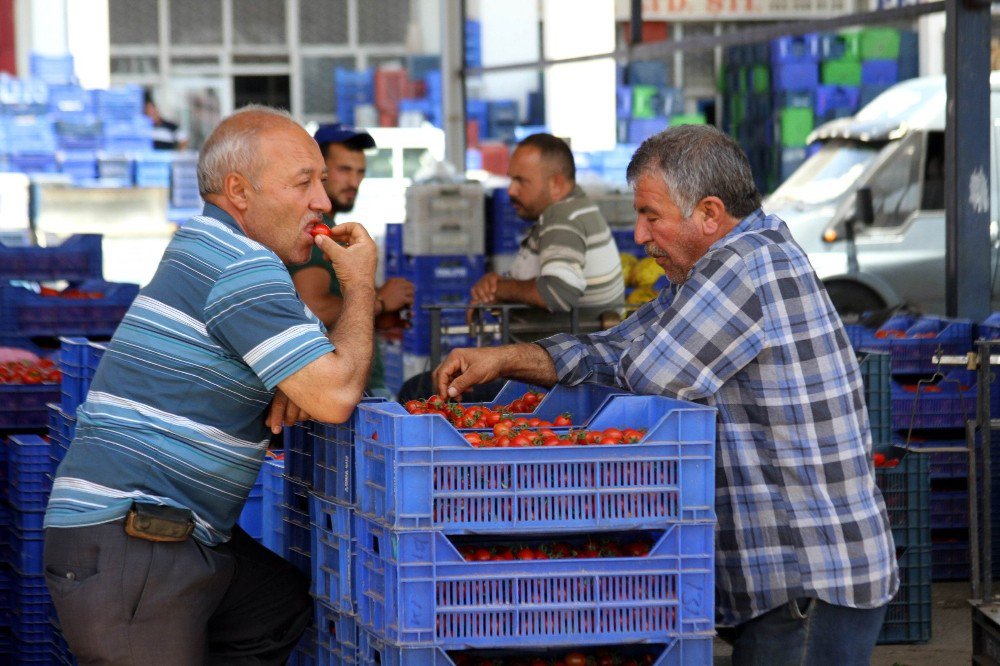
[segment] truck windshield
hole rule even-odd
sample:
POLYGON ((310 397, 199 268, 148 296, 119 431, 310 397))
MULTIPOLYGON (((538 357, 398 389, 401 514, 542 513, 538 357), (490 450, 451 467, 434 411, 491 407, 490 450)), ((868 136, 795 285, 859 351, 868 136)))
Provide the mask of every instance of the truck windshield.
POLYGON ((835 202, 844 195, 873 161, 878 153, 880 147, 868 144, 835 142, 826 144, 817 152, 808 158, 768 199, 770 204, 792 204, 815 205, 835 202))

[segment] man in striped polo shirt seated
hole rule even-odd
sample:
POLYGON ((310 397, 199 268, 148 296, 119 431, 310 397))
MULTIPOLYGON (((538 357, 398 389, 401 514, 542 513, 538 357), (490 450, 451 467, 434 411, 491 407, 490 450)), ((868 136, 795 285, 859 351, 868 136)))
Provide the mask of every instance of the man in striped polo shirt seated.
POLYGON ((540 133, 523 138, 513 153, 508 170, 511 182, 507 192, 518 216, 534 223, 522 243, 518 254, 506 277, 490 271, 471 288, 470 305, 501 303, 522 303, 538 309, 512 313, 514 322, 535 324, 529 329, 538 328, 514 337, 525 342, 568 329, 570 319, 565 313, 577 307, 584 328, 597 329, 600 314, 620 308, 624 297, 624 285, 618 249, 607 223, 597 207, 576 183, 574 158, 566 142, 550 134, 540 133))
POLYGON ((198 178, 205 209, 175 233, 152 280, 136 298, 108 346, 78 414, 75 436, 57 472, 45 517, 45 577, 68 645, 80 664, 284 664, 313 614, 306 578, 290 564, 255 541, 235 524, 259 471, 271 433, 307 414, 324 421, 344 422, 361 398, 371 361, 376 247, 361 225, 336 225, 330 239, 309 234, 331 205, 323 186, 327 171, 316 141, 285 112, 251 105, 226 118, 208 138, 199 155, 198 178), (306 261, 314 244, 324 251, 339 277, 345 306, 334 328, 327 333, 298 297, 284 264, 306 261))

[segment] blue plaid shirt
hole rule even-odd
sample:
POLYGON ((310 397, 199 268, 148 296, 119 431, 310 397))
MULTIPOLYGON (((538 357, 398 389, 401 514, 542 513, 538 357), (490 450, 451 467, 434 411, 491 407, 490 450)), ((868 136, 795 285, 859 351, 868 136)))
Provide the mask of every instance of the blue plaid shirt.
POLYGON ((537 342, 553 357, 561 383, 598 382, 617 385, 638 393, 673 396, 714 406, 719 412, 716 483, 716 555, 717 613, 720 625, 743 623, 797 597, 809 596, 846 607, 875 608, 889 602, 898 587, 898 566, 883 499, 874 482, 871 435, 858 363, 836 312, 804 253, 781 220, 759 210, 746 217, 695 264, 686 283, 667 289, 614 329, 582 337, 562 334, 537 342))

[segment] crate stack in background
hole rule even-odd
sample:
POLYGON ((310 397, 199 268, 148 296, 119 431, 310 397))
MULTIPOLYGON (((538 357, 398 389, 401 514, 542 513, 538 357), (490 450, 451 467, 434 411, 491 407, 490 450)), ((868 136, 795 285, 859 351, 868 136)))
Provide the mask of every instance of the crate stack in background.
POLYGON ((617 141, 621 144, 637 146, 647 138, 673 125, 686 124, 703 124, 706 120, 701 114, 684 114, 684 94, 682 90, 672 86, 668 60, 635 61, 617 69, 616 103, 617 141))
MULTIPOLYGON (((934 446, 965 447, 965 421, 976 417, 977 386, 975 373, 958 366, 936 366, 932 359, 936 353, 963 356, 973 348, 974 328, 972 321, 929 316, 895 315, 875 330, 854 326, 848 328, 855 348, 888 352, 891 358, 890 420, 892 441, 908 448, 911 452, 934 446)), ((930 511, 929 518, 932 566, 931 573, 934 580, 968 580, 970 572, 967 456, 961 453, 930 453, 920 455, 929 458, 930 511)))
POLYGON ((723 129, 735 137, 747 154, 760 192, 771 192, 804 162, 811 150, 807 140, 813 129, 830 120, 851 115, 893 84, 917 75, 918 56, 916 32, 879 27, 778 38, 770 42, 731 47, 726 50, 724 72, 720 78, 724 96, 723 129))
MULTIPOLYGON (((440 313, 442 326, 466 324, 465 310, 471 287, 485 272, 484 212, 486 195, 478 182, 436 183, 412 185, 406 191, 406 223, 387 227, 385 247, 385 278, 402 277, 414 282, 416 299, 409 311, 408 327, 394 340, 385 335, 380 342, 389 390, 396 394, 404 381, 421 370, 430 369, 431 314, 422 306, 435 304, 455 306, 440 313)), ((468 333, 441 335, 443 354, 453 348, 475 346, 476 342, 468 333)))
MULTIPOLYGON (((649 664, 708 663, 711 659, 714 624, 714 409, 654 396, 619 395, 607 386, 557 387, 543 398, 532 415, 545 420, 568 411, 576 424, 595 430, 632 427, 648 429, 640 442, 621 446, 521 448, 478 448, 436 414, 410 414, 396 402, 360 406, 356 433, 355 598, 359 664, 470 664, 466 650, 490 650, 514 659, 531 659, 533 649, 553 657, 560 650, 594 655, 600 650, 621 656, 637 650, 651 655, 649 664), (633 553, 599 551, 596 545, 614 542, 622 547, 639 541, 646 544, 633 553)), ((525 387, 508 384, 491 404, 506 402, 505 393, 519 394, 525 387)), ((341 617, 330 617, 327 626, 344 626, 341 617)))

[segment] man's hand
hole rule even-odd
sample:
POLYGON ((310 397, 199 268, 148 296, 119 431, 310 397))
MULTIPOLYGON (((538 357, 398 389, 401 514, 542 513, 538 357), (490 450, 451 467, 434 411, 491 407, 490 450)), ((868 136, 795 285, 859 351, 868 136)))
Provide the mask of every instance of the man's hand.
POLYGON ((413 283, 401 277, 392 277, 387 280, 377 292, 382 301, 384 308, 384 312, 396 312, 404 308, 413 304, 415 289, 413 283))
POLYGON ((490 304, 495 302, 497 297, 497 291, 501 278, 496 272, 488 272, 475 283, 470 291, 470 303, 475 304, 490 304))
POLYGON ((330 237, 318 236, 313 240, 331 263, 344 292, 355 286, 365 286, 373 288, 375 271, 377 263, 377 248, 367 231, 360 224, 351 222, 332 226, 330 237))
POLYGON ((452 350, 447 357, 433 372, 432 381, 439 395, 446 398, 457 398, 471 387, 491 381, 499 377, 504 366, 504 350, 509 350, 509 347, 496 347, 492 348, 469 348, 452 350))
POLYGON ((271 403, 265 423, 271 430, 273 434, 277 434, 281 432, 283 425, 292 425, 297 422, 308 420, 310 416, 289 399, 281 389, 277 389, 271 403))

